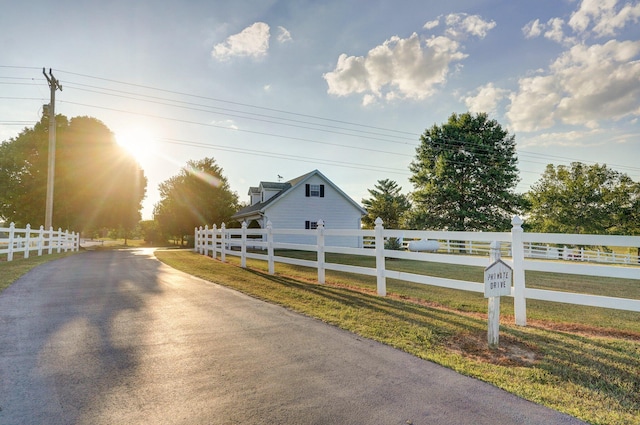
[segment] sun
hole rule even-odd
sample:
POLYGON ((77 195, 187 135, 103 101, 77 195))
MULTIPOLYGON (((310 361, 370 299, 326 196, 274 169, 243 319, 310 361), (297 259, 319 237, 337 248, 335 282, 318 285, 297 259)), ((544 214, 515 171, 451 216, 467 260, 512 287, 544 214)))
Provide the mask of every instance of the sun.
POLYGON ((150 130, 140 127, 133 127, 125 130, 121 132, 117 132, 115 136, 117 143, 125 149, 135 158, 137 162, 141 163, 148 159, 154 150, 155 144, 155 136, 150 130))

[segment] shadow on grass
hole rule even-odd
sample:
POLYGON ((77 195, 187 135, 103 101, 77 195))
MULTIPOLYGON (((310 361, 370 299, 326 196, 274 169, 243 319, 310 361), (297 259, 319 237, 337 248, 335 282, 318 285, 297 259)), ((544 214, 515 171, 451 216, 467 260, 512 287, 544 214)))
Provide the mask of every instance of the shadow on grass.
POLYGON ((532 328, 528 329, 501 325, 501 340, 499 350, 490 350, 486 340, 487 324, 486 320, 466 316, 447 311, 344 288, 305 282, 279 275, 271 275, 255 269, 246 269, 247 272, 270 282, 316 298, 315 303, 332 311, 321 313, 320 318, 338 326, 361 333, 362 328, 340 322, 341 310, 361 310, 354 318, 369 321, 370 328, 363 336, 370 337, 403 349, 423 358, 431 358, 422 351, 439 347, 451 350, 470 360, 490 363, 496 365, 535 368, 545 372, 537 376, 545 376, 548 384, 560 382, 569 383, 600 394, 616 401, 622 409, 631 411, 640 409, 640 360, 638 342, 590 337, 563 332, 532 328), (416 333, 409 330, 414 327, 428 330, 429 341, 408 340, 416 337, 416 333))

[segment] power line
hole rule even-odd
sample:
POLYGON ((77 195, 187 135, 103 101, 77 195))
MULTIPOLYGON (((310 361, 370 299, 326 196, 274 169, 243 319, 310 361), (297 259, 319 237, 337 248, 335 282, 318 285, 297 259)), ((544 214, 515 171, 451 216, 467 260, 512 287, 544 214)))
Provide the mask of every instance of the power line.
POLYGON ((225 151, 263 157, 268 157, 280 159, 294 160, 298 162, 302 162, 319 164, 336 166, 353 169, 359 169, 371 171, 381 171, 406 175, 410 174, 405 170, 386 167, 332 160, 325 160, 318 158, 313 158, 297 156, 288 154, 268 152, 224 146, 178 139, 167 138, 163 138, 159 140, 166 143, 188 146, 199 147, 216 150, 225 151))
MULTIPOLYGON (((288 140, 319 144, 362 151, 369 151, 378 153, 389 154, 411 158, 413 156, 396 152, 384 151, 374 149, 320 141, 304 138, 251 130, 235 128, 213 124, 175 118, 165 117, 151 114, 119 109, 68 101, 58 101, 61 103, 71 104, 80 106, 89 107, 117 112, 130 114, 171 121, 226 130, 279 138, 288 140)), ((539 172, 519 169, 519 172, 539 175, 539 172)), ((449 161, 450 164, 457 165, 468 165, 467 163, 459 161, 449 161)), ((545 163, 524 160, 521 162, 530 162, 545 165, 545 163)))
MULTIPOLYGON (((212 113, 238 118, 254 120, 274 124, 327 132, 335 134, 357 137, 364 137, 370 140, 375 140, 406 145, 409 143, 392 140, 365 136, 361 135, 364 134, 381 135, 378 133, 360 130, 358 132, 363 134, 356 134, 339 132, 328 130, 295 125, 268 120, 263 120, 255 117, 265 117, 277 120, 283 120, 318 126, 318 125, 350 131, 355 131, 344 127, 330 126, 304 121, 294 120, 262 114, 257 114, 248 112, 210 106, 206 105, 147 95, 137 95, 140 97, 160 100, 154 101, 123 95, 118 95, 90 90, 77 88, 77 90, 83 90, 111 96, 115 96, 147 102, 150 102, 175 107, 203 112, 212 113), (177 105, 160 101, 167 101, 184 105, 191 105, 210 109, 235 112, 254 116, 238 115, 227 112, 217 112, 184 106, 177 105)), ((588 161, 572 158, 555 156, 551 155, 539 154, 518 149, 522 155, 536 155, 542 157, 553 157, 570 161, 590 162, 597 163, 594 161, 588 161)), ((124 91, 94 86, 78 83, 72 83, 81 86, 94 88, 121 93, 130 93, 124 91)), ((640 171, 640 168, 627 166, 623 166, 618 164, 610 164, 612 167, 628 169, 632 171, 640 171)), ((475 143, 471 141, 464 141, 468 145, 474 145, 483 149, 488 149, 479 143, 475 143)), ((547 165, 547 163, 523 159, 519 157, 520 162, 526 162, 547 165)), ((397 155, 406 156, 406 154, 399 154, 395 152, 383 151, 377 151, 379 152, 397 155)), ((461 141, 443 137, 446 140, 457 142, 461 141)), ((194 96, 206 99, 212 99, 200 96, 194 96)), ((171 93, 180 93, 178 92, 167 91, 171 93)), ((406 140, 413 140, 408 138, 402 138, 406 140)), ((149 86, 141 86, 145 88, 149 88, 149 86)), ((123 84, 129 84, 127 83, 117 82, 123 84)), ((419 147, 417 143, 414 147, 419 147)), ((405 132, 407 135, 412 133, 405 132)), ((345 147, 343 144, 338 146, 345 147)), ((313 118, 324 119, 320 117, 313 118)))
MULTIPOLYGON (((365 130, 360 130, 281 117, 213 106, 145 94, 137 94, 135 98, 130 92, 74 82, 65 83, 65 87, 71 85, 74 89, 111 96, 115 96, 139 101, 155 103, 184 109, 229 116, 237 118, 263 121, 271 124, 291 126, 316 131, 321 131, 353 137, 363 137, 369 140, 378 140, 386 142, 408 145, 408 143, 385 139, 373 138, 365 135, 383 135, 365 130), (319 126, 353 132, 358 134, 337 132, 320 128, 300 126, 278 121, 285 121, 315 126, 319 126), (90 90, 83 87, 94 88, 107 92, 90 90), (194 107, 207 108, 203 110, 194 107), (233 115, 237 113, 246 115, 233 115), (214 112, 219 110, 224 112, 214 112)), ((414 133, 360 124, 339 120, 281 110, 186 93, 126 82, 65 71, 58 71, 64 73, 139 88, 212 101, 225 103, 318 120, 397 133, 418 136, 414 133)), ((318 143, 326 145, 408 157, 413 157, 407 154, 327 142, 243 129, 232 129, 236 131, 250 132, 254 134, 312 143, 318 143)), ((72 104, 152 117, 160 119, 231 130, 229 127, 213 124, 205 124, 194 121, 157 116, 113 108, 109 108, 72 102, 65 102, 72 104)), ((533 156, 553 158, 569 161, 594 162, 573 158, 541 154, 518 149, 520 163, 547 164, 542 162, 523 159, 522 156, 533 156)), ((609 165, 634 171, 640 171, 640 168, 613 164, 609 165)), ((392 136, 408 140, 413 140, 400 136, 392 136)), ((15 67, 13 68, 36 69, 27 67, 15 67)), ((518 170, 527 173, 535 173, 525 170, 518 170)), ((477 151, 475 155, 483 155, 477 151)), ((24 98, 34 100, 39 98, 24 98)), ((8 68, 1 65, 0 68, 8 68)))
POLYGON ((60 101, 60 103, 70 104, 107 110, 124 113, 171 121, 221 129, 246 133, 264 136, 274 137, 288 140, 319 144, 343 148, 356 149, 362 151, 368 151, 382 153, 389 155, 408 156, 397 152, 385 151, 357 146, 351 146, 342 144, 320 141, 304 138, 264 132, 245 129, 235 128, 214 124, 160 116, 146 113, 130 111, 119 109, 68 101, 60 101))
MULTIPOLYGON (((128 95, 113 94, 73 87, 73 82, 71 85, 67 84, 68 87, 78 90, 123 98, 130 99, 189 110, 200 112, 212 113, 229 117, 239 118, 292 127, 349 136, 365 138, 369 140, 375 140, 406 145, 410 143, 369 136, 367 135, 375 135, 379 137, 380 133, 358 130, 358 134, 341 132, 323 128, 317 128, 294 124, 290 124, 289 122, 318 126, 349 131, 356 131, 347 128, 322 124, 312 123, 307 121, 295 120, 262 114, 250 113, 242 111, 205 105, 162 98, 154 96, 141 96, 168 101, 190 106, 183 106, 170 103, 153 100, 142 99, 128 95), (288 121, 284 122, 273 121, 273 120, 288 121), (261 118, 270 118, 269 120, 261 118)), ((414 139, 403 138, 406 140, 412 140, 414 139)))
POLYGON ((110 79, 93 76, 61 70, 55 70, 64 73, 111 82, 130 86, 185 96, 230 104, 258 109, 281 113, 289 115, 311 118, 324 121, 333 122, 355 126, 385 131, 402 134, 413 135, 415 133, 373 126, 365 124, 356 123, 340 120, 293 112, 272 108, 264 107, 238 102, 180 92, 138 84, 131 83, 110 79))

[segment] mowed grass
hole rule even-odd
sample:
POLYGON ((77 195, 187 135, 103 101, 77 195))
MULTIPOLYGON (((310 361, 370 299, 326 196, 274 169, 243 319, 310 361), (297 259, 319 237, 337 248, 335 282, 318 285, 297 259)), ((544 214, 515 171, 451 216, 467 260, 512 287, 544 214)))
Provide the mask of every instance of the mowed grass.
MULTIPOLYGON (((227 263, 187 251, 158 251, 155 255, 162 261, 173 267, 318 319, 366 337, 379 341, 495 385, 517 395, 595 424, 640 424, 640 313, 531 301, 527 303, 530 327, 518 327, 513 324, 513 301, 507 297, 503 297, 499 349, 489 349, 487 343, 487 301, 483 295, 391 280, 387 282, 388 297, 377 297, 375 277, 327 271, 325 286, 317 283, 317 270, 310 268, 276 264, 276 275, 268 275, 265 261, 247 260, 248 269, 240 269, 238 257, 227 256, 227 263)), ((640 298, 640 280, 592 278, 542 273, 527 273, 528 286, 636 298, 640 298)), ((451 278, 482 282, 482 268, 394 260, 386 262, 388 268, 451 278)), ((328 254, 327 261, 372 266, 373 259, 366 257, 350 257, 328 254)), ((313 258, 313 254, 288 252, 277 255, 286 255, 313 258)))

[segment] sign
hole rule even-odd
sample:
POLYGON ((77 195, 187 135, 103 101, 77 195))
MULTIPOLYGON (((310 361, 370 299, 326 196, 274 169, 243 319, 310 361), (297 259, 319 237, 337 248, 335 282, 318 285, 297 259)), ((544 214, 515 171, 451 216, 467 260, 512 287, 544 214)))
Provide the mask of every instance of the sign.
POLYGON ((485 288, 484 293, 486 298, 505 296, 511 294, 512 278, 512 269, 505 263, 499 259, 487 267, 484 272, 484 278, 485 288))

